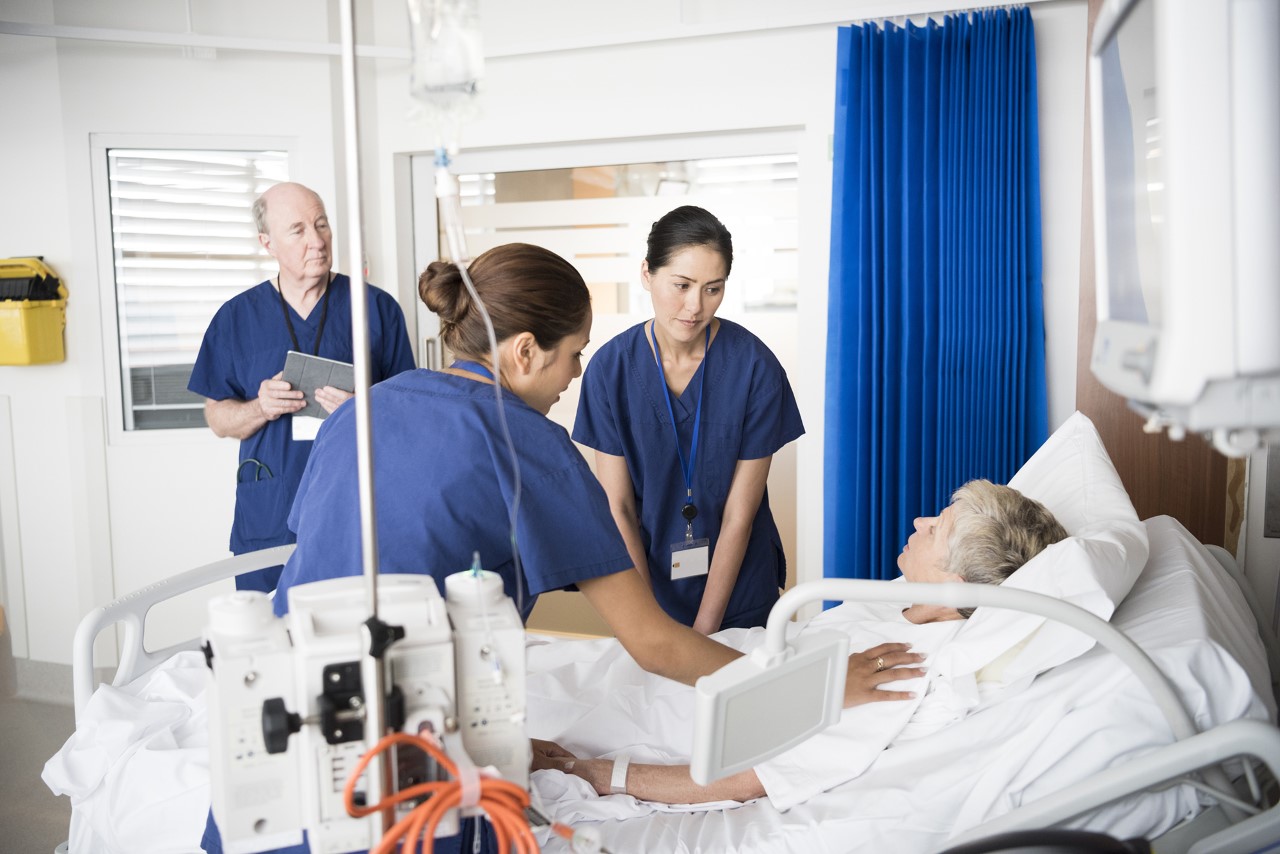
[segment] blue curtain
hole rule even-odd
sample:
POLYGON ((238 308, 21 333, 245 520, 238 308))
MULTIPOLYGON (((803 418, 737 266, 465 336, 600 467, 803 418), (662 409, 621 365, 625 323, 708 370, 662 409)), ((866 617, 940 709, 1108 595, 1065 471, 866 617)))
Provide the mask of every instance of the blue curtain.
POLYGON ((1024 8, 954 16, 924 26, 862 25, 839 30, 828 341, 825 470, 825 574, 829 577, 896 578, 895 560, 916 516, 936 514, 962 483, 977 476, 1004 483, 1047 437, 1035 52, 1031 15, 1024 8))

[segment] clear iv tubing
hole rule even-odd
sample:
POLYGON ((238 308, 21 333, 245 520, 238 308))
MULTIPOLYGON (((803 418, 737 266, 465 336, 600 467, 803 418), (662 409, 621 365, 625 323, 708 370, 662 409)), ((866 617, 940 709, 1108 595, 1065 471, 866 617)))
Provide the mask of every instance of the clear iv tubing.
POLYGON ((449 171, 449 155, 443 146, 436 150, 435 171, 436 192, 443 227, 451 258, 459 270, 469 295, 484 322, 490 348, 490 361, 498 416, 505 444, 511 459, 513 474, 513 495, 508 517, 513 564, 515 575, 514 585, 518 612, 523 616, 523 570, 518 546, 517 523, 522 487, 519 462, 511 435, 505 411, 496 333, 490 316, 467 271, 469 261, 462 222, 458 178, 449 171))
POLYGON ((518 547, 517 522, 522 490, 520 468, 504 408, 497 337, 490 316, 467 271, 468 256, 462 219, 457 177, 449 171, 449 151, 456 151, 458 126, 473 113, 484 63, 480 42, 479 15, 476 0, 407 0, 413 56, 410 79, 410 94, 423 105, 436 130, 435 183, 440 214, 450 257, 458 267, 469 296, 485 324, 500 425, 513 468, 513 495, 508 517, 515 581, 515 595, 519 611, 523 614, 523 571, 518 547))

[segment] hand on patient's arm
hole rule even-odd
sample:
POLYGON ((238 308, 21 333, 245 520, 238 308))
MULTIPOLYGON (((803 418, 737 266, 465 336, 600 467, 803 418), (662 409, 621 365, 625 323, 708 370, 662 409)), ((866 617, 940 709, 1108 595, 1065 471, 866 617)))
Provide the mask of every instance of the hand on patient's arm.
POLYGON ((316 402, 329 413, 333 412, 343 403, 354 396, 353 393, 331 386, 315 389, 314 395, 316 402))
MULTIPOLYGON (((627 771, 625 793, 642 800, 674 804, 732 800, 743 802, 765 796, 765 791, 754 771, 748 770, 716 781, 707 786, 699 786, 691 778, 688 765, 653 765, 632 762, 627 771)), ((555 743, 534 740, 533 770, 553 769, 577 776, 586 781, 599 796, 611 794, 613 759, 578 759, 555 743)))
POLYGON ((926 673, 923 668, 907 665, 916 665, 924 660, 924 656, 910 651, 909 645, 900 643, 885 643, 851 655, 848 661, 845 690, 844 707, 848 708, 870 702, 905 700, 912 699, 916 694, 906 691, 882 690, 880 686, 893 682, 921 677, 926 673), (884 669, 879 669, 880 663, 879 659, 883 660, 884 669))

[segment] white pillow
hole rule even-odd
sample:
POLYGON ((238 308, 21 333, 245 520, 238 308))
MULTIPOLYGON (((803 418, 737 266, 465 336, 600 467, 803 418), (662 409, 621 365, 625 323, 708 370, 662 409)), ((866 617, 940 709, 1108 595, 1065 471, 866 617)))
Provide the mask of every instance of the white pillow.
MULTIPOLYGON (((1049 547, 1007 578, 1003 586, 1045 594, 1073 603, 1106 621, 1131 588, 1145 565, 1148 553, 1147 531, 1139 520, 1092 422, 1077 411, 1049 438, 1009 482, 1010 486, 1045 505, 1072 536, 1049 547)), ((1092 638, 1059 622, 1014 610, 980 607, 945 648, 938 651, 930 667, 938 677, 952 679, 974 674, 978 680, 1010 685, 1077 657, 1095 644, 1092 638), (1020 643, 1025 645, 1014 655, 1001 658, 1020 643)))
POLYGON ((1071 535, 1078 535, 1087 525, 1114 520, 1138 521, 1133 506, 1093 424, 1087 416, 1077 411, 1059 427, 1009 481, 1009 486, 1042 503, 1050 510, 1071 535))

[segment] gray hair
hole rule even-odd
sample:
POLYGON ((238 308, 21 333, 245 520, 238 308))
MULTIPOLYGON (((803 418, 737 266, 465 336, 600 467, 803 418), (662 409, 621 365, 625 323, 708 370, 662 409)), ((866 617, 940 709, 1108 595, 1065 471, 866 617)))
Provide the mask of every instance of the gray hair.
POLYGON ((266 220, 267 206, 266 196, 265 192, 257 197, 252 205, 252 215, 258 234, 267 234, 268 232, 266 220))
MULTIPOLYGON (((952 529, 949 539, 945 570, 971 583, 1000 584, 1015 571, 1049 546, 1066 538, 1069 534, 1046 507, 1012 488, 985 480, 972 480, 956 490, 952 499, 952 529)), ((965 608, 959 611, 967 619, 975 609, 965 608)))

